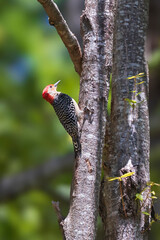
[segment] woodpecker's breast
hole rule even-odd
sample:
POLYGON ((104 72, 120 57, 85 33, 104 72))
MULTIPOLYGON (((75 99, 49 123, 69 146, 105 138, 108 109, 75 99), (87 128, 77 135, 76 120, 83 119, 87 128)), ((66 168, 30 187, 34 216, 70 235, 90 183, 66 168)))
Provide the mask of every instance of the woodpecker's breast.
POLYGON ((52 104, 57 115, 60 121, 66 130, 72 138, 78 137, 77 136, 78 132, 77 115, 76 117, 75 107, 71 97, 66 94, 60 93, 55 98, 52 104))

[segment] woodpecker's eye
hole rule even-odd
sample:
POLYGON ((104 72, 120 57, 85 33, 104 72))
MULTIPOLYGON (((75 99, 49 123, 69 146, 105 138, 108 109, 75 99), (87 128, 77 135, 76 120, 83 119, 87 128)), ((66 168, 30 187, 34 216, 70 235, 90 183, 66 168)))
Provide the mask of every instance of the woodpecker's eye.
POLYGON ((52 88, 51 84, 50 87, 51 88, 52 88))

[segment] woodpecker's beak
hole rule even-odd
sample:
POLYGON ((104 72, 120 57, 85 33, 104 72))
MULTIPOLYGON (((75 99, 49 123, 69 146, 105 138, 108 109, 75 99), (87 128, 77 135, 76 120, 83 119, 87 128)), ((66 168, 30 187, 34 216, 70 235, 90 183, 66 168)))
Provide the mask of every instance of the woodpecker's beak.
POLYGON ((61 80, 60 80, 54 84, 55 89, 59 83, 61 80))

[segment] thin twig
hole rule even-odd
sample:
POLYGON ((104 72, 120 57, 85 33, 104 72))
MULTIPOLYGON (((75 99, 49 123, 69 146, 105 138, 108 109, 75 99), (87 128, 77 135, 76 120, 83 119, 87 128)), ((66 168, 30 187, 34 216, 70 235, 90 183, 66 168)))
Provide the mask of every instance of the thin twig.
POLYGON ((63 235, 63 240, 65 240, 66 239, 64 234, 63 225, 64 224, 62 224, 64 219, 61 213, 59 205, 59 202, 52 201, 52 204, 54 209, 57 216, 58 222, 63 235))
POLYGON ((74 65, 76 72, 80 75, 81 75, 82 67, 82 53, 80 45, 77 39, 73 33, 72 33, 67 24, 60 11, 57 6, 54 2, 53 0, 36 0, 41 3, 47 14, 49 18, 49 21, 50 25, 54 26, 66 47, 70 55, 72 61, 74 65))

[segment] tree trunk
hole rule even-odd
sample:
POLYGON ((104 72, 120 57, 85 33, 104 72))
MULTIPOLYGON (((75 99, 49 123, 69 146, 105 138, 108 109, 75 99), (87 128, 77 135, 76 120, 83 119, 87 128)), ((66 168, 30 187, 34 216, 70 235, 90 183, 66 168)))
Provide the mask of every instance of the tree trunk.
POLYGON ((71 203, 69 213, 63 223, 64 232, 66 239, 72 240, 93 240, 96 236, 96 223, 99 205, 99 197, 101 173, 101 162, 106 122, 107 102, 108 92, 112 61, 112 49, 113 17, 114 0, 108 0, 100 1, 96 0, 85 0, 85 9, 81 17, 81 28, 83 39, 83 47, 84 49, 82 63, 82 71, 80 85, 80 108, 85 112, 81 124, 81 135, 82 151, 80 159, 76 159, 71 196, 71 203))
POLYGON ((148 100, 148 93, 149 83, 147 66, 144 54, 145 50, 145 43, 148 18, 148 0, 140 0, 136 1, 128 0, 118 0, 117 4, 115 25, 114 34, 114 48, 112 86, 112 100, 110 121, 107 128, 106 134, 104 154, 104 181, 102 185, 101 204, 100 209, 105 228, 105 239, 110 240, 126 239, 133 240, 148 239, 148 233, 150 220, 150 216, 143 214, 143 211, 151 213, 151 204, 149 192, 149 187, 144 191, 150 178, 149 175, 149 150, 150 146, 149 131, 148 100), (131 177, 122 178, 121 182, 117 180, 112 181, 108 181, 107 177, 117 177, 129 172, 135 172, 131 177), (143 192, 143 201, 135 200, 135 194, 143 192), (140 73, 144 73, 145 77, 138 79, 139 78, 127 79, 140 73), (143 83, 137 84, 143 81, 143 83))

